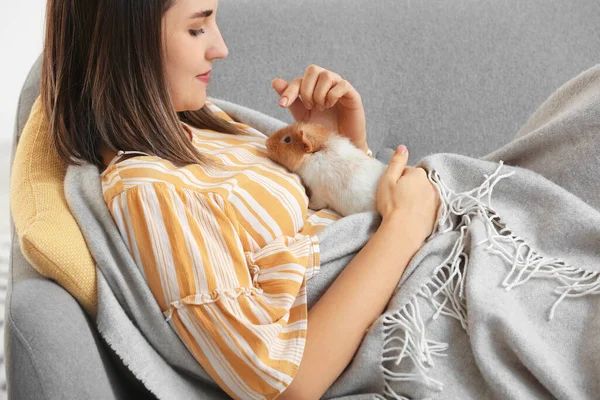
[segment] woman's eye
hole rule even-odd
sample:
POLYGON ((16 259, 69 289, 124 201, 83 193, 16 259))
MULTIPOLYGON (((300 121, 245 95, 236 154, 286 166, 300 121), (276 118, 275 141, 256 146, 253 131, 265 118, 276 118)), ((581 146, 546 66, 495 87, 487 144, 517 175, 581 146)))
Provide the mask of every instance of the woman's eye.
POLYGON ((201 34, 205 33, 204 29, 202 27, 201 29, 195 30, 190 30, 189 33, 193 36, 199 36, 201 34))

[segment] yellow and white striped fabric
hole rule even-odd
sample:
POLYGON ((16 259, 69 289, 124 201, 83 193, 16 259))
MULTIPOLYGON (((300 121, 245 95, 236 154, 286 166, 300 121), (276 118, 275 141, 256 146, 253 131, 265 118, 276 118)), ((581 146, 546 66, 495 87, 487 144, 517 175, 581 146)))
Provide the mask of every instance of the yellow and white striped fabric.
POLYGON ((247 136, 232 135, 190 127, 194 144, 202 153, 216 155, 220 168, 205 168, 195 164, 179 169, 166 160, 152 156, 136 156, 111 165, 101 175, 104 197, 119 230, 167 320, 205 370, 232 397, 238 399, 274 399, 289 386, 298 369, 304 349, 307 329, 306 281, 318 273, 320 264, 317 232, 341 217, 332 210, 308 210, 308 199, 299 177, 267 158, 265 144, 266 136, 249 126, 236 122, 214 104, 206 102, 214 113, 246 130, 247 136))

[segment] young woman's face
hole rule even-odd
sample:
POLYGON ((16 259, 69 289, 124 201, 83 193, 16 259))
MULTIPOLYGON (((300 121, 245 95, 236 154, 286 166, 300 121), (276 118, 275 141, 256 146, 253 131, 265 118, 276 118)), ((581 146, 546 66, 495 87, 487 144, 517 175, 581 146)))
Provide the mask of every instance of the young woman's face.
POLYGON ((228 49, 217 26, 216 19, 218 0, 176 0, 175 4, 165 13, 163 23, 163 46, 167 85, 176 111, 197 110, 204 106, 207 94, 206 90, 208 83, 202 81, 198 76, 207 72, 213 68, 213 59, 225 59, 228 54, 228 49), (212 9, 212 14, 203 18, 193 15, 202 12, 209 13, 212 9))

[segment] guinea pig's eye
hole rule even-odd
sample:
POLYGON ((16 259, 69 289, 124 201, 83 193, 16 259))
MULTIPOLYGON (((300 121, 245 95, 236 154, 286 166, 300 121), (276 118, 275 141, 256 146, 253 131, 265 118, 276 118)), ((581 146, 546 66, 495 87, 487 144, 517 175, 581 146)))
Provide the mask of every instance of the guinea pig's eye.
POLYGON ((287 136, 283 138, 282 142, 286 143, 290 143, 291 141, 291 137, 289 136, 287 136))

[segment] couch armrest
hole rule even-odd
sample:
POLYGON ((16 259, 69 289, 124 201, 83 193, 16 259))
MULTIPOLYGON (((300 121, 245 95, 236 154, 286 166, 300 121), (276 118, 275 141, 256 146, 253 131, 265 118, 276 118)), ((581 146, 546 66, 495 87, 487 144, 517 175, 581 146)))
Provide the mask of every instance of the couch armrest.
POLYGON ((65 394, 74 399, 107 399, 152 398, 142 386, 136 386, 137 380, 118 361, 99 336, 93 323, 75 299, 67 292, 54 282, 41 276, 28 263, 21 254, 17 239, 12 247, 9 289, 6 303, 5 350, 8 399, 65 399, 65 394))

